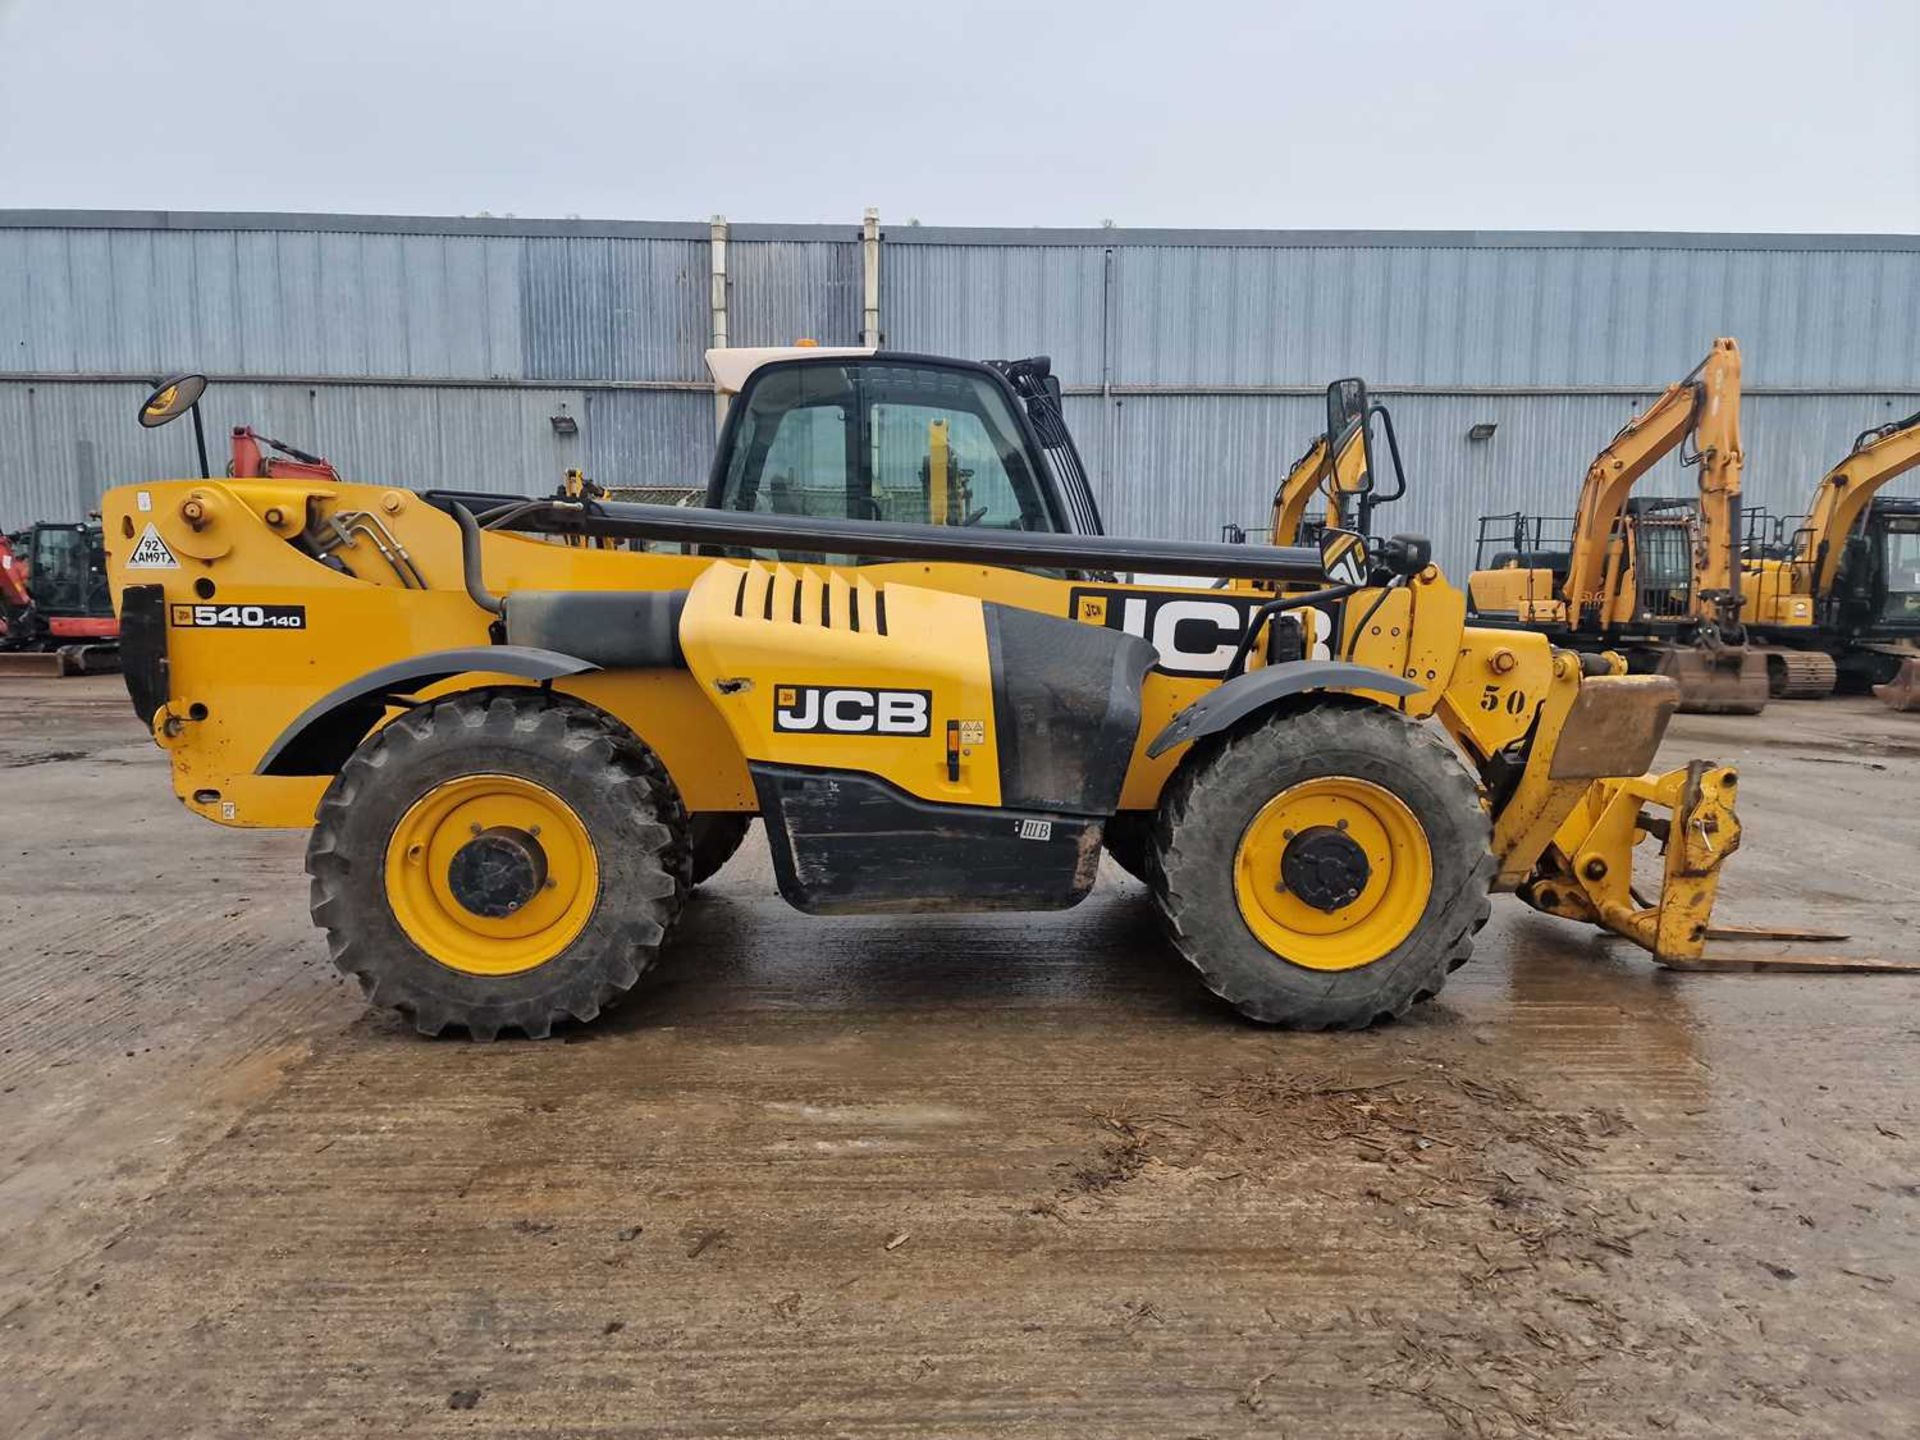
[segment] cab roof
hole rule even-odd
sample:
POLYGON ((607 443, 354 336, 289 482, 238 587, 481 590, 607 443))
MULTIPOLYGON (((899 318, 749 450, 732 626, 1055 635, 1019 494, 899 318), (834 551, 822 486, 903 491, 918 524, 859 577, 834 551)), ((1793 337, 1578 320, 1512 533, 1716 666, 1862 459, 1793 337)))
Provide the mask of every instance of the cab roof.
POLYGON ((763 366, 777 361, 823 359, 842 357, 869 357, 876 353, 875 347, 854 346, 840 347, 809 345, 711 348, 705 352, 706 363, 717 388, 727 394, 739 394, 752 373, 763 366))

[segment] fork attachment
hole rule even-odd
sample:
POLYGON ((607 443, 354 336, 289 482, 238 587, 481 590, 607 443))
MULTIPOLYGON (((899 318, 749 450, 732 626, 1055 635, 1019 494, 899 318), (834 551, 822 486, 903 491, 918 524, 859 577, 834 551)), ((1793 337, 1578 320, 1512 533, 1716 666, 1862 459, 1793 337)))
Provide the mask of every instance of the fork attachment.
POLYGON ((1708 938, 1721 865, 1740 845, 1741 827, 1734 808, 1738 777, 1734 768, 1696 760, 1679 770, 1630 778, 1596 780, 1560 827, 1518 895, 1541 912, 1596 925, 1636 942, 1662 963, 1681 968, 1701 958, 1708 938), (1647 835, 1660 841, 1664 856, 1664 878, 1657 899, 1648 904, 1633 890, 1632 861, 1633 848, 1647 835))

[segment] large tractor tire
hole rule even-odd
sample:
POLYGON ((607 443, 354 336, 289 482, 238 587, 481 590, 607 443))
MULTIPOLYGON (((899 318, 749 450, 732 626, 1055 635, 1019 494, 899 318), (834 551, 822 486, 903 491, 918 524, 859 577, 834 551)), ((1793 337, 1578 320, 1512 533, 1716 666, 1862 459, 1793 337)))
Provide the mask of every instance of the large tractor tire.
POLYGON ((1310 705, 1273 713, 1197 745, 1165 790, 1156 829, 1156 898, 1175 946, 1214 992, 1256 1021, 1298 1029, 1355 1029, 1399 1015, 1439 992, 1449 972, 1465 962, 1490 910, 1490 824, 1476 783, 1457 754, 1428 726, 1364 701, 1320 698, 1310 705))
POLYGON ((357 979, 373 1003, 400 1011, 425 1035, 455 1026, 482 1041, 510 1028, 539 1039, 565 1018, 586 1022, 629 990, 655 959, 690 886, 687 822, 676 789, 655 755, 623 726, 588 706, 525 689, 458 695, 409 711, 362 742, 321 800, 307 853, 313 918, 324 930, 337 968, 357 979))
POLYGON ((688 828, 691 869, 690 884, 697 887, 718 872, 739 849, 751 825, 752 815, 732 812, 701 812, 689 816, 688 828))

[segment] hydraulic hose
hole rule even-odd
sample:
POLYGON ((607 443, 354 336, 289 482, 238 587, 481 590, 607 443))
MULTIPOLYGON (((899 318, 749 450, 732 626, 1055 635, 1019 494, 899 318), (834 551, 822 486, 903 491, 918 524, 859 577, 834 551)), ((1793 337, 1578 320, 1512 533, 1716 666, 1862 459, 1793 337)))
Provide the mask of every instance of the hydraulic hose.
POLYGON ((475 605, 497 616, 504 615, 504 599, 487 591, 483 582, 481 536, 480 527, 471 512, 463 505, 456 502, 451 505, 452 513, 461 530, 463 579, 467 592, 475 605))

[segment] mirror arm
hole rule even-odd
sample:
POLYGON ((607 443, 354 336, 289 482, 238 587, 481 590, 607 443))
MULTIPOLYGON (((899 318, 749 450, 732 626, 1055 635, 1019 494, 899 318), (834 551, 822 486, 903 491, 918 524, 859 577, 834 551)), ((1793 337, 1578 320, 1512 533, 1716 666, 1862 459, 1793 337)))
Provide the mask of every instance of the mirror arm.
POLYGON ((197 452, 203 479, 210 480, 212 478, 200 405, 197 399, 190 408, 197 452))

